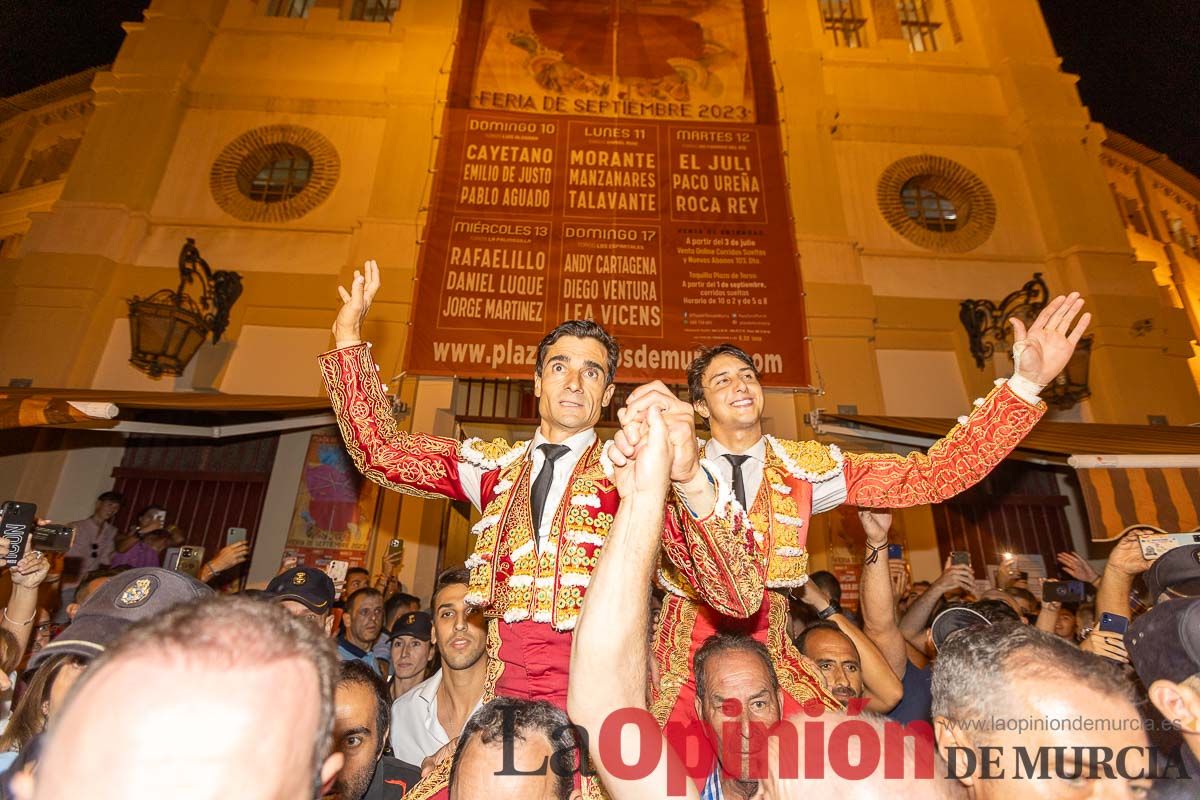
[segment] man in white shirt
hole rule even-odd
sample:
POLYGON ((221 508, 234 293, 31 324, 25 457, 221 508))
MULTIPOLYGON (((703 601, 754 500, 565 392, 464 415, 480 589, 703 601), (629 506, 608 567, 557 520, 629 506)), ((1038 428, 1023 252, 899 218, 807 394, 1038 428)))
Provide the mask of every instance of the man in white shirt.
POLYGON ((111 521, 120 510, 123 498, 119 492, 107 491, 97 497, 93 514, 85 519, 70 523, 75 530, 75 536, 72 545, 65 555, 66 563, 63 581, 64 588, 77 586, 82 576, 110 562, 114 551, 117 530, 111 521))
POLYGON ((469 718, 480 706, 487 675, 486 628, 483 614, 465 603, 469 580, 469 570, 459 569, 444 573, 439 579, 433 597, 433 640, 441 657, 441 670, 396 700, 392 707, 391 743, 394 757, 416 766, 439 753, 451 740, 457 738, 469 718))

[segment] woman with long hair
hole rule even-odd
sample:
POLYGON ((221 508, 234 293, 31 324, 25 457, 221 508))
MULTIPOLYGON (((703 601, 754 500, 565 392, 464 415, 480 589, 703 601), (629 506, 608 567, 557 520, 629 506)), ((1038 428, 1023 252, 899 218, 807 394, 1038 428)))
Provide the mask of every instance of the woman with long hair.
POLYGON ((72 654, 49 656, 35 671, 24 692, 17 702, 5 730, 0 736, 0 769, 6 769, 39 733, 44 730, 48 721, 61 707, 69 691, 87 666, 89 660, 72 654))

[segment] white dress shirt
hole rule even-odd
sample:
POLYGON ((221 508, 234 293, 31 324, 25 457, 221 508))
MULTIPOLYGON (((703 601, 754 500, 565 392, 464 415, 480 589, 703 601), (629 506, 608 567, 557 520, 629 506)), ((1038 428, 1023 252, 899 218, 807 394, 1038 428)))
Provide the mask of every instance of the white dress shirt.
MULTIPOLYGON (((539 548, 544 547, 549 537, 553 519, 570 483, 570 479, 579 461, 596 440, 597 436, 594 429, 588 429, 570 437, 561 443, 570 449, 555 462, 555 472, 544 506, 542 520, 537 521, 539 548)), ((484 470, 470 463, 464 462, 459 464, 459 481, 464 492, 477 510, 483 511, 481 481, 484 470)), ((530 490, 547 459, 538 447, 549 442, 538 430, 528 445, 524 457, 533 460, 529 480, 530 490)))
MULTIPOLYGON (((554 475, 546 498, 541 520, 536 520, 539 549, 544 548, 551 534, 552 523, 570 483, 571 477, 579 461, 588 449, 597 439, 594 429, 589 429, 572 436, 560 443, 570 449, 554 462, 554 475)), ((532 467, 530 473, 530 489, 546 463, 545 454, 540 450, 540 445, 548 443, 539 430, 530 443, 527 455, 532 458, 532 467)))
MULTIPOLYGON (((395 758, 418 767, 424 759, 434 754, 449 742, 449 737, 438 719, 437 694, 442 681, 443 671, 439 670, 435 674, 396 699, 392 704, 390 740, 395 758)), ((470 714, 474 715, 482 705, 482 697, 470 714)))
MULTIPOLYGON (((766 439, 762 436, 756 444, 741 454, 749 457, 741 466, 747 506, 753 506, 762 482, 766 451, 766 439)), ((706 445, 703 456, 717 467, 721 481, 733 491, 733 464, 723 456, 734 453, 713 438, 706 445)))
MULTIPOLYGON (((743 479, 747 504, 752 507, 762 484, 768 440, 764 435, 753 447, 741 453, 751 457, 742 464, 743 479)), ((838 470, 837 474, 829 479, 813 484, 812 507, 812 515, 825 512, 837 507, 846 501, 847 487, 844 471, 838 470)), ((711 439, 705 444, 704 457, 716 466, 721 481, 732 490, 733 465, 723 455, 731 452, 715 439, 711 439)))

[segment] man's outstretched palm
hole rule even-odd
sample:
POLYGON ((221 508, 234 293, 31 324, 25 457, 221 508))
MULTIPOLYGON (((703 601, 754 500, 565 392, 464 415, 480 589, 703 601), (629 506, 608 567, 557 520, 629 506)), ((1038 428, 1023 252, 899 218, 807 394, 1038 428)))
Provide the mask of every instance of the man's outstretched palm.
POLYGON ((1071 325, 1085 303, 1076 291, 1069 295, 1057 297, 1046 306, 1027 330, 1022 320, 1014 318, 1009 320, 1014 329, 1016 349, 1020 354, 1018 360, 1018 374, 1039 385, 1048 385, 1064 369, 1091 320, 1091 314, 1085 312, 1072 332, 1071 325))
POLYGON ((350 291, 339 285, 338 291, 343 303, 332 327, 336 346, 343 347, 358 344, 361 340, 361 329, 362 323, 380 286, 379 268, 375 260, 367 260, 362 271, 355 271, 350 291))

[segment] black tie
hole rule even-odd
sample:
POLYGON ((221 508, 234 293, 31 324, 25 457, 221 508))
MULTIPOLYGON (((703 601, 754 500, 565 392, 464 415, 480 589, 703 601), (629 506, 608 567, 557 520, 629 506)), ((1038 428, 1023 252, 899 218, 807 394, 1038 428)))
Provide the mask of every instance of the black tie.
POLYGON ((732 465, 733 485, 734 494, 738 502, 744 510, 749 511, 746 502, 746 493, 744 479, 742 470, 742 466, 751 456, 745 455, 725 454, 723 457, 732 465))
POLYGON ((569 446, 546 443, 539 446, 539 450, 544 454, 545 461, 532 486, 531 499, 531 508, 534 528, 533 533, 533 540, 537 542, 545 504, 553 479, 555 462, 570 450, 569 446))

